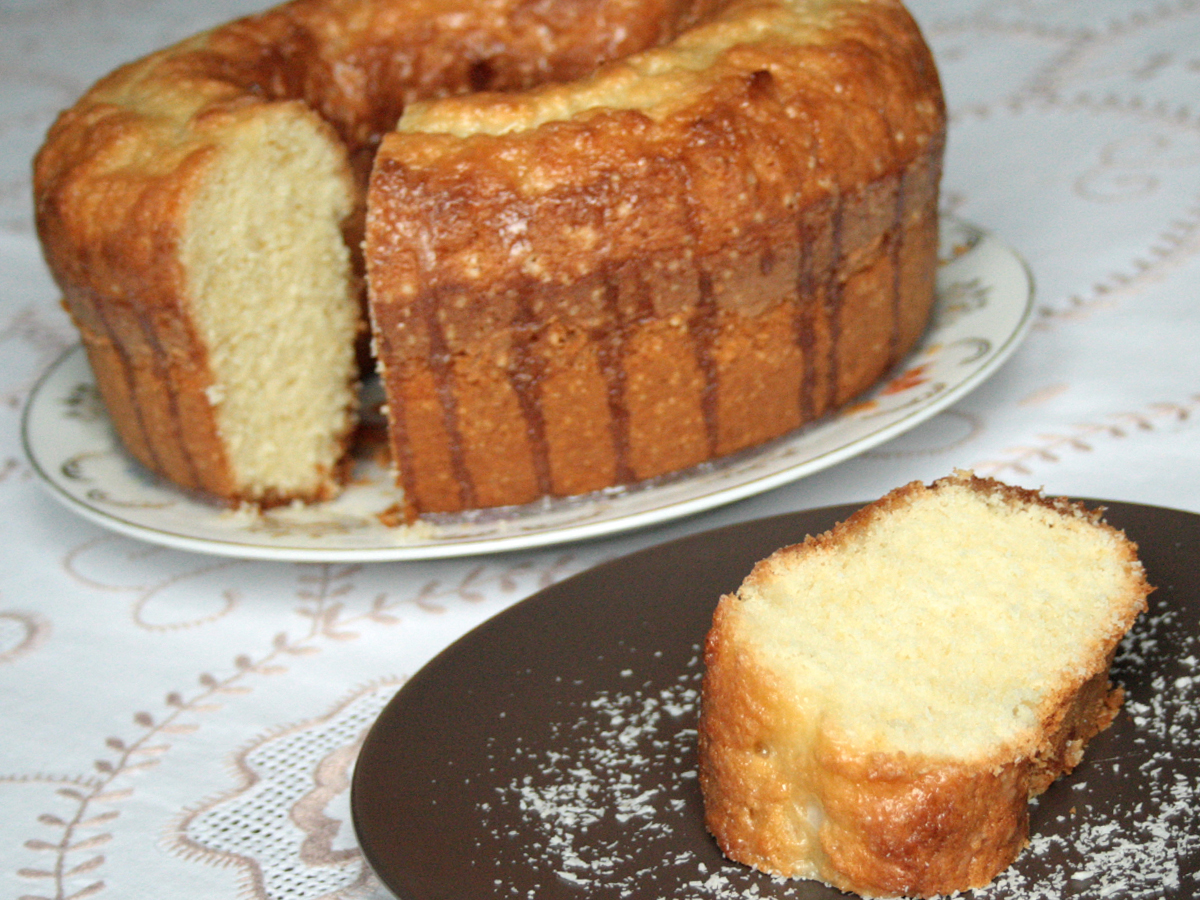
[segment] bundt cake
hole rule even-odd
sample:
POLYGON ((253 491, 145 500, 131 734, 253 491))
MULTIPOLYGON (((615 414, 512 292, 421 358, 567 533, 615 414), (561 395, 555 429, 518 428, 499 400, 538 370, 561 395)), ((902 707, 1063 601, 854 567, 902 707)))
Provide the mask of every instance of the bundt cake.
POLYGON ((1122 700, 1107 674, 1116 646, 1144 607, 1149 589, 1132 543, 1083 506, 957 472, 927 487, 917 482, 896 490, 826 533, 778 551, 755 566, 735 595, 721 597, 707 642, 700 725, 700 775, 708 827, 728 857, 777 875, 817 880, 867 896, 934 896, 982 886, 1013 861, 1029 838, 1028 801, 1080 761, 1085 742, 1110 724, 1122 700))
POLYGON ((410 514, 522 503, 647 479, 766 441, 840 406, 879 379, 918 340, 932 304, 945 113, 933 59, 899 0, 297 0, 202 34, 118 69, 58 118, 34 164, 38 232, 121 440, 144 465, 188 489, 232 502, 276 503, 335 494, 356 421, 357 382, 366 329, 386 393, 392 455, 410 514))

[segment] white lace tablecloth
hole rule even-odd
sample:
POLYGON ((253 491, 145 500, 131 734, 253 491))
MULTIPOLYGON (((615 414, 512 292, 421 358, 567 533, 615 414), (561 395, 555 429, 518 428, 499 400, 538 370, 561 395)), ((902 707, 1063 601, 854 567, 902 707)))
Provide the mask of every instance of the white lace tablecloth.
POLYGON ((1200 5, 1193 0, 914 0, 912 6, 940 62, 951 116, 944 208, 999 235, 1026 258, 1037 284, 1037 318, 1024 345, 985 385, 920 427, 849 462, 757 498, 655 529, 581 545, 463 560, 355 565, 242 561, 162 549, 108 532, 68 512, 37 484, 19 440, 22 408, 38 375, 76 340, 39 255, 31 223, 29 162, 54 114, 114 65, 206 26, 257 8, 254 0, 0 0, 0 525, 0 895, 16 898, 342 898, 387 895, 363 864, 349 823, 347 784, 358 740, 384 703, 421 665, 458 635, 538 588, 602 560, 681 534, 783 511, 869 499, 912 479, 932 480, 959 466, 1050 492, 1200 510, 1200 5))

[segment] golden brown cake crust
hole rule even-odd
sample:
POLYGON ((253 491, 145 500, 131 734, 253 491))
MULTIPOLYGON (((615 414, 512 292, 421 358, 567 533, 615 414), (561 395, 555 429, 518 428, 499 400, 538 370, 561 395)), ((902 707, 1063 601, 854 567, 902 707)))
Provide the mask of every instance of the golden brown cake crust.
MULTIPOLYGON (((1029 838, 1028 801, 1080 762, 1085 742, 1110 725, 1121 704, 1122 690, 1110 684, 1108 673, 1117 642, 1144 608, 1149 591, 1133 543, 1122 540, 1131 580, 1130 595, 1107 637, 1084 651, 1080 675, 1064 681, 1045 701, 1039 726, 1019 744, 998 746, 991 758, 962 762, 913 754, 868 752, 823 730, 811 736, 811 743, 792 754, 785 750, 796 733, 807 733, 794 699, 776 675, 760 666, 739 630, 737 597, 721 597, 705 647, 706 671, 699 728, 700 776, 708 827, 729 858, 782 876, 812 878, 867 897, 911 896, 928 897, 984 886, 1015 859, 1029 838)), ((905 504, 913 495, 937 488, 914 483, 861 510, 829 532, 780 551, 757 566, 748 580, 770 578, 772 566, 787 566, 787 556, 840 546, 873 519, 905 504)), ((978 490, 1017 503, 1036 503, 1112 530, 1100 520, 1100 511, 974 476, 961 476, 978 490)))
MULTIPOLYGON (((379 149, 367 236, 375 335, 395 423, 391 442, 410 510, 418 512, 526 502, 544 494, 574 494, 666 473, 767 440, 843 404, 879 378, 918 339, 932 303, 944 111, 934 63, 913 21, 896 0, 606 0, 591 4, 513 0, 297 0, 231 23, 123 67, 101 81, 56 122, 34 161, 38 233, 122 440, 143 463, 188 489, 240 500, 209 400, 210 362, 185 298, 179 243, 189 205, 238 124, 271 111, 303 118, 341 153, 358 208, 343 224, 355 256, 364 232, 367 181, 379 149), (642 75, 627 63, 679 47, 680 82, 666 97, 623 92, 642 75), (463 139, 438 132, 440 121, 479 119, 484 133, 507 116, 530 127, 463 139), (392 132, 405 109, 436 100, 422 113, 428 135, 392 132), (513 243, 532 242, 537 259, 513 257, 513 243), (418 264, 417 245, 440 258, 433 270, 418 264), (588 89, 595 106, 571 107, 588 89)), ((337 490, 332 471, 310 500, 337 490)))
POLYGON ((608 65, 580 85, 552 85, 516 96, 491 94, 430 104, 383 141, 370 185, 367 245, 375 338, 397 427, 392 445, 407 489, 422 510, 524 502, 658 476, 774 438, 847 402, 886 372, 918 340, 932 303, 944 118, 936 71, 916 27, 899 3, 840 3, 757 2, 727 2, 675 45, 608 65), (693 44, 722 46, 698 76, 669 54, 693 44), (740 23, 757 18, 766 31, 743 43, 740 23))

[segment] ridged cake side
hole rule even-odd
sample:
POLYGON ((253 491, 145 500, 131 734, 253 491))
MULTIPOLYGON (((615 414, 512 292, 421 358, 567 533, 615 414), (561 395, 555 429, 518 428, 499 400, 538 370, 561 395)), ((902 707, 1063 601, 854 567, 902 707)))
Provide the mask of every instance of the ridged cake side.
POLYGON ((415 105, 381 146, 370 188, 367 240, 374 336, 394 421, 393 449, 410 502, 420 511, 524 503, 544 495, 573 494, 662 475, 772 439, 843 404, 880 378, 918 340, 933 300, 944 113, 934 63, 914 23, 898 2, 732 2, 671 44, 606 65, 588 80, 511 95, 488 94, 415 105))

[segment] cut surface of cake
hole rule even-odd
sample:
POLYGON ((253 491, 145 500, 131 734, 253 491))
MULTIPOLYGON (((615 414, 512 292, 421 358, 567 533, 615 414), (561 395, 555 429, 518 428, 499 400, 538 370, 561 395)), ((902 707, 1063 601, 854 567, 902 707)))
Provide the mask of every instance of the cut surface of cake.
POLYGON ((818 880, 866 896, 933 896, 983 886, 1014 860, 1028 839, 1028 801, 1081 761, 1084 743, 1111 723, 1122 697, 1107 675, 1116 646, 1144 607, 1149 588, 1132 543, 1083 506, 959 472, 928 486, 913 482, 868 506, 831 531, 778 551, 757 565, 735 594, 721 598, 707 642, 700 733, 700 774, 709 829, 727 856, 773 874, 818 880))

